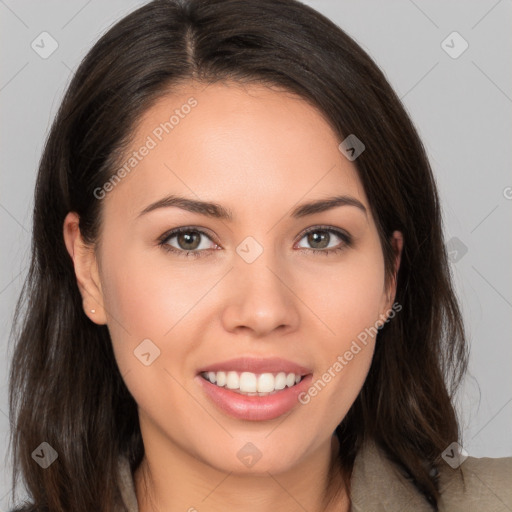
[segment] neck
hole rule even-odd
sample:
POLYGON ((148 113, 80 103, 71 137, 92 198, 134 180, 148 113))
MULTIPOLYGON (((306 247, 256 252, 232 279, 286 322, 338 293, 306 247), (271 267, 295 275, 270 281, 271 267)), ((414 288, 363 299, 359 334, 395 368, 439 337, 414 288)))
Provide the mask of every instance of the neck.
POLYGON ((134 473, 134 483, 140 512, 161 512, 173 510, 181 510, 189 512, 218 512, 235 509, 244 512, 274 512, 277 506, 281 512, 295 511, 302 509, 311 512, 348 512, 350 504, 347 487, 347 474, 342 471, 338 455, 339 443, 335 435, 331 440, 323 445, 306 460, 284 472, 277 474, 266 473, 259 475, 252 475, 221 472, 176 448, 163 454, 161 448, 153 454, 151 447, 145 447, 145 457, 134 473))

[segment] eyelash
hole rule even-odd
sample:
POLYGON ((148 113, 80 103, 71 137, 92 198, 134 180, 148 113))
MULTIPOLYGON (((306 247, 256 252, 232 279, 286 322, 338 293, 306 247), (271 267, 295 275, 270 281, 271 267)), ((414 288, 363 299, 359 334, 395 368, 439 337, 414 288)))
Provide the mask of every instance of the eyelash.
MULTIPOLYGON (((168 252, 176 254, 182 257, 193 258, 203 257, 210 254, 202 255, 207 250, 199 250, 189 251, 176 249, 168 244, 168 241, 175 236, 184 233, 198 233, 205 236, 216 243, 207 233, 200 229, 192 227, 180 227, 167 232, 158 239, 158 245, 168 252)), ((327 256, 339 253, 347 248, 352 246, 352 237, 343 231, 326 226, 315 226, 302 233, 299 241, 311 232, 325 232, 332 233, 339 237, 343 242, 337 247, 329 249, 318 249, 300 248, 299 251, 313 252, 315 254, 321 253, 327 256)))

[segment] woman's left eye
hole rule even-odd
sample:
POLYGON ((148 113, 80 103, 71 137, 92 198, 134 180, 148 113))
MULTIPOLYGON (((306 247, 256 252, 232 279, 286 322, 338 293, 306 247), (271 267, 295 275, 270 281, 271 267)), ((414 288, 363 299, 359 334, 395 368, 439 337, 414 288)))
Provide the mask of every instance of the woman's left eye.
MULTIPOLYGON (((178 228, 161 236, 158 243, 165 250, 186 257, 200 257, 210 254, 206 249, 218 249, 219 247, 211 238, 208 234, 201 230, 196 228, 178 228), (214 247, 209 247, 201 241, 202 236, 211 241, 214 247), (171 241, 175 239, 175 246, 171 241)), ((310 248, 300 247, 300 249, 312 252, 316 254, 321 253, 327 255, 339 252, 352 245, 352 237, 347 233, 338 229, 320 226, 310 229, 303 234, 300 240, 307 238, 307 243, 314 246, 310 248), (333 235, 342 241, 334 245, 331 245, 333 235)))
POLYGON ((321 226, 310 229, 302 236, 301 240, 307 237, 307 242, 314 247, 304 249, 311 251, 316 254, 321 253, 327 255, 339 252, 352 245, 352 237, 347 233, 338 229, 321 226), (329 245, 332 240, 332 235, 333 235, 342 241, 334 245, 329 245))

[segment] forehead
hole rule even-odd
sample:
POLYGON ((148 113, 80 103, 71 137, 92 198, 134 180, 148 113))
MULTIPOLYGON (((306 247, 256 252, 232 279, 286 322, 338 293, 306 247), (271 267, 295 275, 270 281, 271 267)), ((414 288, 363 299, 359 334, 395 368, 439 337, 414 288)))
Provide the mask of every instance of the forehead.
POLYGON ((136 125, 132 144, 120 161, 125 170, 122 178, 108 195, 106 203, 136 215, 150 202, 171 192, 226 204, 234 214, 257 213, 262 207, 277 208, 290 208, 302 199, 338 194, 351 194, 367 206, 367 201, 354 164, 346 159, 338 149, 339 138, 319 111, 303 99, 289 92, 257 84, 244 85, 226 82, 208 85, 193 82, 183 85, 161 98, 144 114, 136 125))

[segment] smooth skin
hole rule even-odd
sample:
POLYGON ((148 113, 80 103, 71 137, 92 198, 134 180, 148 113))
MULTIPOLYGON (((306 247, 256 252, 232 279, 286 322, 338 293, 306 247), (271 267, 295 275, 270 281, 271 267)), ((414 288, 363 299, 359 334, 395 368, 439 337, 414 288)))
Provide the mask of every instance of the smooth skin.
MULTIPOLYGON (((268 421, 238 420, 224 413, 206 397, 197 381, 197 371, 205 365, 237 357, 281 357, 313 369, 313 383, 347 351, 358 334, 389 315, 396 291, 396 279, 385 280, 383 252, 369 204, 355 166, 337 148, 341 141, 318 110, 299 97, 275 88, 226 82, 207 86, 190 81, 158 101, 139 121, 130 152, 139 149, 158 126, 193 95, 198 104, 102 199, 103 217, 98 247, 87 247, 80 236, 77 215, 70 211, 63 225, 65 243, 73 262, 86 314, 95 324, 108 326, 119 371, 138 405, 145 456, 134 477, 140 512, 180 510, 215 512, 237 510, 246 512, 295 511, 324 512, 323 503, 328 491, 329 468, 338 446, 333 433, 357 397, 367 375, 374 350, 374 338, 306 405, 298 404, 284 416, 268 421), (172 206, 139 215, 149 204, 175 193, 196 200, 215 202, 232 212, 233 220, 214 218, 172 206), (367 209, 346 205, 294 219, 290 212, 300 204, 337 195, 351 196, 367 209), (171 229, 188 226, 207 232, 192 239, 176 235, 163 242, 181 253, 168 252, 158 239, 171 229), (148 338, 161 352, 148 367, 133 354, 138 345, 148 338), (248 237, 255 239, 264 251, 250 264, 235 249, 248 237), (236 453, 249 442, 261 452, 261 458, 251 467, 244 466, 236 453), (324 226, 344 232, 353 240, 349 245, 334 232, 326 232, 324 226), (200 257, 184 256, 193 244, 200 257), (342 247, 342 251, 325 254, 326 249, 342 247), (316 238, 303 231, 315 227, 316 238)), ((339 493, 331 510, 349 511, 349 490, 337 465, 333 466, 339 493)), ((403 244, 401 233, 393 233, 397 271, 403 244)))

